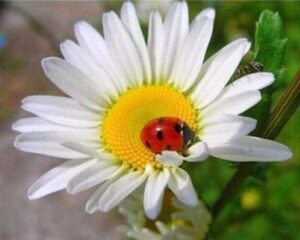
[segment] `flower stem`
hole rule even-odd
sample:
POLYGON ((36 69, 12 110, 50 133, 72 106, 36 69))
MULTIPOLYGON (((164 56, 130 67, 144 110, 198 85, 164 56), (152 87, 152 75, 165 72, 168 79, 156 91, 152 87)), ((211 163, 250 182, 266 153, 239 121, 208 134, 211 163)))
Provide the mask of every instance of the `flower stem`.
MULTIPOLYGON (((263 131, 259 136, 264 138, 271 139, 275 139, 288 121, 297 109, 300 103, 300 69, 294 79, 287 89, 278 103, 275 107, 270 116, 263 131)), ((212 214, 215 219, 218 216, 225 206, 235 195, 238 191, 244 181, 252 172, 256 167, 258 163, 252 162, 248 162, 246 163, 240 163, 237 170, 225 186, 223 191, 219 198, 216 202, 212 208, 212 214)))

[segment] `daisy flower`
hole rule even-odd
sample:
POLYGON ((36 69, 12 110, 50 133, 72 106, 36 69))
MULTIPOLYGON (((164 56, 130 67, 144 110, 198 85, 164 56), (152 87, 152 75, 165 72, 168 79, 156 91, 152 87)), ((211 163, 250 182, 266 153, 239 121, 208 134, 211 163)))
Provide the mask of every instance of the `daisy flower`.
POLYGON ((228 85, 228 83, 244 55, 249 51, 250 43, 245 39, 239 39, 227 45, 203 63, 204 58, 212 33, 215 14, 214 9, 207 9, 202 12, 189 24, 188 6, 186 2, 176 2, 172 4, 164 20, 157 11, 150 15, 148 39, 147 45, 144 39, 133 4, 127 1, 123 5, 120 18, 113 12, 105 13, 103 17, 103 36, 86 22, 78 22, 75 26, 75 33, 78 43, 67 40, 60 45, 63 58, 51 57, 42 60, 43 69, 49 80, 70 97, 56 96, 32 96, 25 98, 22 102, 23 109, 38 116, 19 120, 13 125, 13 129, 22 133, 15 140, 15 146, 22 151, 48 155, 68 160, 45 174, 32 185, 28 192, 29 199, 36 199, 63 189, 74 194, 100 184, 100 188, 91 196, 86 205, 86 211, 90 213, 100 210, 107 212, 116 206, 139 187, 144 184, 144 208, 148 218, 155 219, 159 214, 165 188, 169 188, 182 203, 195 207, 199 201, 188 173, 181 168, 183 161, 192 162, 204 161, 210 155, 221 159, 244 162, 249 161, 280 161, 291 157, 291 151, 283 145, 269 140, 247 136, 255 127, 256 120, 239 115, 260 101, 261 97, 259 90, 271 84, 275 77, 270 73, 256 73, 245 76, 228 85), (164 119, 168 122, 166 135, 158 129, 153 136, 148 132, 141 140, 141 136, 149 122, 156 121, 163 125, 164 119), (160 140, 167 144, 159 152, 153 151, 157 146, 161 147, 160 140), (178 148, 178 144, 184 140, 184 150, 178 148), (181 124, 169 127, 174 121, 181 124), (154 142, 147 143, 147 137, 151 138, 154 142))
POLYGON ((142 209, 142 194, 138 191, 137 191, 121 203, 118 209, 120 214, 126 218, 127 224, 118 226, 116 229, 126 234, 127 237, 137 240, 164 240, 168 239, 177 240, 187 240, 204 239, 209 229, 208 225, 210 224, 212 219, 211 215, 203 203, 199 199, 199 204, 195 207, 189 207, 180 203, 174 196, 170 201, 171 203, 172 213, 170 213, 170 219, 165 222, 157 220, 151 225, 147 223, 147 219, 142 209))

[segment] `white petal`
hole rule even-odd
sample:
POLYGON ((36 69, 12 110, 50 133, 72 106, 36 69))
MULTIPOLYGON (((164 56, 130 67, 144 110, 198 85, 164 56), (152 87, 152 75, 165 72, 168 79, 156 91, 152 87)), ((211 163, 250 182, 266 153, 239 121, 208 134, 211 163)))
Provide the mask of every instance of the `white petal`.
POLYGON ((171 166, 175 167, 180 166, 183 162, 183 158, 177 152, 173 151, 162 151, 162 153, 156 155, 156 160, 163 164, 165 166, 171 166))
POLYGON ((214 100, 228 82, 230 78, 236 69, 242 58, 245 54, 245 49, 249 49, 250 43, 245 40, 239 43, 239 45, 228 48, 225 47, 227 51, 222 51, 221 53, 217 54, 208 68, 205 74, 202 78, 200 82, 196 87, 192 94, 192 98, 195 102, 197 108, 202 108, 214 100))
POLYGON ((50 80, 59 88, 67 94, 78 101, 80 103, 90 108, 98 111, 106 109, 108 100, 102 93, 95 85, 92 80, 76 68, 68 63, 62 59, 55 57, 51 57, 43 59, 42 64, 45 73, 50 80))
POLYGON ((35 114, 45 119, 58 124, 66 126, 75 127, 94 127, 99 126, 99 123, 101 114, 97 114, 82 106, 72 99, 70 98, 55 96, 29 96, 22 100, 22 108, 27 111, 35 114))
POLYGON ((71 40, 67 40, 60 44, 60 48, 65 60, 80 70, 93 81, 94 86, 99 89, 102 94, 106 94, 109 93, 109 96, 114 99, 117 99, 119 95, 117 89, 112 80, 109 76, 92 56, 91 56, 71 40))
POLYGON ((179 168, 172 168, 174 169, 170 169, 170 178, 168 184, 169 187, 179 200, 183 203, 190 206, 194 206, 198 205, 198 198, 190 178, 188 174, 183 170, 179 168))
POLYGON ((100 143, 98 148, 96 148, 96 149, 90 146, 75 142, 74 142, 71 140, 68 141, 62 142, 61 145, 65 147, 75 151, 89 156, 94 158, 98 158, 100 160, 110 160, 115 159, 117 158, 113 155, 109 153, 103 152, 99 150, 97 150, 101 147, 100 143))
POLYGON ((170 8, 164 22, 163 29, 165 36, 163 49, 164 53, 163 69, 162 78, 167 80, 170 79, 171 70, 172 70, 176 56, 181 48, 185 38, 188 33, 189 29, 189 20, 187 2, 174 2, 170 8))
POLYGON ((90 214, 92 214, 99 210, 98 206, 98 203, 100 199, 103 194, 107 189, 115 180, 116 179, 111 179, 102 184, 101 186, 89 199, 86 204, 85 209, 86 212, 90 214))
POLYGON ((188 35, 183 44, 183 48, 181 49, 180 54, 177 55, 172 73, 171 79, 175 82, 175 86, 177 86, 181 91, 185 91, 191 87, 198 75, 200 71, 209 42, 212 34, 214 17, 215 13, 213 9, 207 9, 199 14, 195 20, 188 35))
POLYGON ((98 205, 99 209, 105 212, 107 212, 116 206, 143 183, 146 179, 147 175, 138 171, 136 171, 127 174, 121 177, 109 186, 101 198, 98 205))
POLYGON ((258 72, 260 73, 255 73, 247 75, 241 78, 236 80, 232 83, 225 87, 218 98, 219 100, 249 92, 249 91, 258 90, 262 89, 268 86, 274 82, 274 76, 272 73, 264 72, 258 72))
POLYGON ((76 141, 80 141, 93 146, 97 145, 97 131, 85 130, 75 130, 67 132, 35 132, 23 133, 16 137, 14 144, 14 146, 20 150, 27 152, 35 153, 57 157, 64 158, 74 159, 79 158, 87 158, 88 156, 84 154, 74 151, 61 145, 62 142, 73 140, 76 141))
POLYGON ((83 160, 70 160, 52 169, 39 178, 29 189, 27 193, 28 198, 32 200, 40 198, 47 195, 61 190, 65 188, 70 180, 76 175, 90 166, 94 164, 98 160, 91 160, 87 161, 83 160))
POLYGON ((183 162, 183 161, 192 162, 199 162, 205 160, 209 155, 209 150, 205 142, 198 142, 190 147, 188 150, 188 156, 183 156, 174 151, 163 151, 162 154, 157 154, 156 156, 156 160, 160 162, 165 166, 169 166, 176 167, 180 166, 183 162))
POLYGON ((113 83, 114 81, 114 86, 121 92, 125 91, 127 87, 126 81, 123 75, 123 72, 114 64, 112 60, 105 41, 98 31, 86 22, 82 21, 76 23, 74 28, 75 30, 75 34, 81 48, 83 49, 93 57, 110 78, 113 83))
POLYGON ((168 182, 170 175, 168 171, 161 171, 159 172, 155 172, 151 173, 148 179, 145 187, 144 200, 144 207, 146 215, 151 219, 156 219, 159 214, 161 210, 163 197, 165 188, 168 182))
POLYGON ((140 86, 143 82, 143 69, 141 64, 141 60, 139 56, 135 46, 129 34, 124 27, 118 17, 114 12, 110 12, 103 15, 103 27, 104 35, 110 52, 116 64, 117 62, 121 68, 126 74, 126 75, 131 87, 135 87, 140 86))
POLYGON ((223 99, 218 99, 213 103, 208 106, 201 111, 202 115, 207 117, 216 114, 226 113, 227 114, 240 114, 244 112, 250 108, 258 103, 261 99, 261 95, 259 91, 251 91, 223 99))
POLYGON ((141 29, 135 9, 132 3, 130 2, 125 2, 122 7, 121 12, 121 20, 124 25, 128 31, 136 47, 141 60, 142 66, 144 73, 144 79, 147 83, 151 83, 151 70, 149 57, 148 52, 143 34, 141 29))
MULTIPOLYGON (((227 51, 232 48, 234 48, 238 46, 242 43, 248 40, 244 38, 240 38, 242 39, 238 39, 228 44, 220 50, 214 54, 207 60, 204 63, 200 72, 198 79, 201 80, 206 73, 209 68, 210 68, 212 63, 213 63, 215 59, 218 55, 223 54, 227 51)), ((244 53, 246 54, 249 50, 250 49, 250 45, 246 48, 244 53)))
POLYGON ((84 21, 80 21, 75 24, 74 29, 75 35, 79 43, 79 44, 85 51, 90 53, 99 63, 103 63, 101 59, 104 57, 107 61, 108 60, 110 59, 108 50, 105 41, 98 31, 88 23, 84 21))
POLYGON ((292 157, 292 153, 289 148, 282 144, 269 140, 250 136, 246 136, 241 138, 234 141, 229 142, 225 144, 215 144, 210 147, 213 156, 223 159, 240 162, 259 161, 279 161, 286 160, 292 157))
POLYGON ((80 192, 90 188, 105 181, 115 174, 119 168, 119 166, 114 165, 112 162, 108 161, 101 161, 103 162, 98 161, 93 165, 83 171, 72 178, 67 187, 67 191, 72 194, 76 194, 80 192))
POLYGON ((111 184, 117 180, 128 168, 128 167, 124 165, 120 167, 117 172, 114 173, 114 176, 113 176, 107 181, 91 196, 87 202, 85 207, 85 211, 90 214, 92 214, 96 212, 99 208, 98 207, 98 203, 100 199, 103 194, 111 184))
POLYGON ((157 12, 153 12, 150 16, 149 24, 148 41, 148 48, 151 65, 152 70, 153 82, 158 83, 162 80, 163 57, 163 55, 164 50, 163 48, 164 36, 163 27, 161 15, 157 12))
POLYGON ((40 118, 38 117, 33 117, 31 118, 27 118, 21 119, 16 122, 12 125, 12 129, 15 131, 22 132, 22 133, 31 132, 39 132, 58 131, 58 132, 65 131, 69 131, 73 129, 68 127, 67 127, 56 124, 40 118))
POLYGON ((190 29, 194 28, 194 25, 200 21, 201 19, 205 18, 209 18, 214 19, 215 17, 215 10, 212 8, 208 8, 204 10, 199 13, 194 19, 190 25, 190 29))
POLYGON ((199 137, 206 142, 220 142, 220 143, 229 141, 235 139, 239 138, 248 134, 255 129, 256 125, 256 120, 248 117, 244 117, 240 116, 225 114, 216 114, 206 119, 204 118, 200 126, 203 126, 199 137))
POLYGON ((198 143, 192 145, 188 150, 188 156, 183 158, 185 161, 192 162, 199 162, 204 160, 207 159, 210 153, 208 147, 206 143, 202 142, 198 142, 198 143))

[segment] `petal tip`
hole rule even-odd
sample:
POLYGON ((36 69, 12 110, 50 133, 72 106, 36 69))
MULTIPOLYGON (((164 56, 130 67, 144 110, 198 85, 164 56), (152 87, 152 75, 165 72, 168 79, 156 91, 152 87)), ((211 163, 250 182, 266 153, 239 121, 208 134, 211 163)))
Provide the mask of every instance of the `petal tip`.
POLYGON ((243 42, 244 48, 244 54, 248 53, 249 49, 250 51, 251 46, 251 42, 246 39, 245 40, 244 44, 243 42))
POLYGON ((47 72, 51 70, 50 68, 54 67, 51 65, 55 65, 62 62, 63 60, 64 62, 64 60, 58 57, 53 57, 53 56, 51 57, 47 57, 43 59, 42 58, 41 64, 43 69, 47 76, 47 72))
POLYGON ((208 9, 204 10, 205 12, 205 16, 211 19, 214 19, 215 17, 215 10, 212 8, 206 8, 208 9))
POLYGON ((72 194, 70 195, 74 195, 78 193, 78 191, 76 187, 77 186, 69 185, 68 185, 66 189, 67 193, 72 194))
POLYGON ((293 157, 293 153, 292 152, 287 146, 283 145, 285 147, 283 151, 282 150, 282 155, 281 160, 284 161, 291 159, 293 157))
POLYGON ((122 9, 126 7, 134 8, 134 6, 132 2, 130 1, 125 1, 122 6, 122 9))
POLYGON ((18 122, 20 121, 18 121, 14 122, 11 126, 11 130, 16 131, 18 131, 18 122))
POLYGON ((90 24, 83 20, 79 20, 81 21, 77 21, 74 25, 75 29, 78 28, 80 28, 88 25, 90 24))
POLYGON ((271 85, 275 80, 275 78, 274 74, 270 72, 266 72, 265 75, 265 79, 266 77, 268 84, 267 82, 268 85, 267 86, 271 85))
POLYGON ((150 210, 145 210, 146 215, 149 219, 153 220, 157 219, 157 218, 159 214, 159 212, 158 212, 154 209, 148 209, 150 210))
POLYGON ((97 209, 91 207, 89 202, 87 202, 85 206, 85 212, 86 212, 91 215, 95 213, 97 210, 97 209))
POLYGON ((30 200, 35 200, 39 198, 40 198, 36 193, 36 189, 33 188, 35 188, 33 184, 28 190, 26 196, 27 194, 27 198, 30 200))

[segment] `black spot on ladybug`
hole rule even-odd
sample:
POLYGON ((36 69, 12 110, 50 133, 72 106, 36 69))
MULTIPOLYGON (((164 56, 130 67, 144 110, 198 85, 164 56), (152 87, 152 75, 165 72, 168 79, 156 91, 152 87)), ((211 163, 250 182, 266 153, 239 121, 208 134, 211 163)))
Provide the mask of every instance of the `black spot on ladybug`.
POLYGON ((156 135, 159 140, 162 140, 164 137, 163 131, 159 130, 160 131, 157 131, 156 135))
POLYGON ((178 122, 174 127, 175 131, 178 133, 180 133, 182 131, 182 127, 178 122))
POLYGON ((171 150, 173 148, 169 145, 167 145, 166 148, 167 150, 171 150))
POLYGON ((150 149, 151 149, 151 145, 148 140, 147 142, 146 140, 145 145, 150 149))

